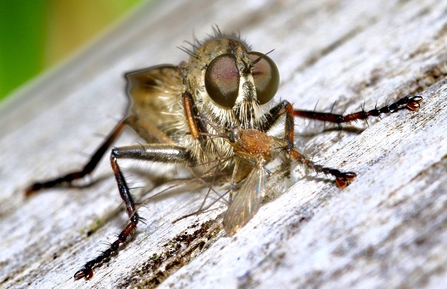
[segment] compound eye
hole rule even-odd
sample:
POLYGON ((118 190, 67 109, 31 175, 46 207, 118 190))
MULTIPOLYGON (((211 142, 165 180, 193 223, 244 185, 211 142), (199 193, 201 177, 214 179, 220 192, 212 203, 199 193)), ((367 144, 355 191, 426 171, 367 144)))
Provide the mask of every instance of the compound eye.
POLYGON ((248 56, 252 62, 253 67, 252 72, 256 89, 257 97, 260 104, 264 104, 270 101, 275 95, 278 89, 280 80, 279 72, 277 67, 275 63, 269 57, 264 54, 257 52, 250 52, 248 56))
POLYGON ((234 105, 238 95, 239 79, 239 74, 233 54, 223 54, 213 59, 207 68, 205 75, 205 86, 208 94, 214 102, 226 108, 230 108, 234 105))

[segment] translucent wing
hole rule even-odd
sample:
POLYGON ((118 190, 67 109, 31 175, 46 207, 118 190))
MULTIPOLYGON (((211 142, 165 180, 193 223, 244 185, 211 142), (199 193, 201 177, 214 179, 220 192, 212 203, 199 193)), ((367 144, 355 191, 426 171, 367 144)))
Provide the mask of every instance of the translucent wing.
POLYGON ((245 182, 237 193, 233 201, 230 205, 223 220, 223 226, 228 236, 233 235, 242 227, 256 214, 261 204, 264 194, 267 173, 261 162, 258 162, 246 179, 245 182))
POLYGON ((175 134, 179 128, 178 119, 175 114, 183 112, 181 105, 181 95, 184 90, 180 73, 178 67, 173 65, 161 65, 138 71, 130 72, 125 75, 127 82, 127 91, 131 101, 131 105, 130 116, 134 116, 138 124, 129 123, 148 143, 166 141, 166 139, 161 139, 157 134, 162 133, 169 137, 175 134))

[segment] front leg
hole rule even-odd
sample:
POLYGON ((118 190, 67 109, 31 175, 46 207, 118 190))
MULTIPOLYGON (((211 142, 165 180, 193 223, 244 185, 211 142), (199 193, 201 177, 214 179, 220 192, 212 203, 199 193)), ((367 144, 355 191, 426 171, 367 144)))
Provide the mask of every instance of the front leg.
POLYGON ((76 280, 83 278, 87 279, 91 279, 94 273, 93 268, 98 266, 107 260, 113 253, 118 251, 120 247, 128 238, 131 233, 135 230, 140 218, 135 208, 135 203, 132 197, 127 183, 120 167, 118 163, 118 159, 130 159, 168 163, 175 163, 193 166, 195 163, 189 152, 186 148, 174 145, 158 144, 147 144, 145 145, 136 145, 117 148, 113 148, 110 157, 111 164, 115 177, 121 198, 125 204, 127 213, 129 217, 130 222, 118 236, 118 237, 108 248, 95 258, 87 262, 82 269, 76 272, 74 276, 76 280))
POLYGON ((376 117, 386 113, 393 113, 403 109, 408 109, 412 111, 416 111, 418 110, 423 99, 421 96, 414 96, 410 97, 406 96, 393 103, 390 105, 386 105, 380 108, 375 108, 371 110, 367 111, 363 110, 349 114, 345 115, 331 113, 311 111, 307 110, 294 110, 294 116, 323 121, 334 123, 339 125, 343 123, 346 123, 357 120, 365 120, 372 116, 376 117))
POLYGON ((289 150, 293 147, 294 135, 294 114, 293 116, 294 111, 292 106, 289 101, 283 100, 278 104, 273 107, 266 116, 265 122, 261 125, 260 130, 266 132, 280 119, 283 114, 285 114, 284 133, 284 138, 287 143, 287 150, 289 150))
MULTIPOLYGON (((389 105, 386 105, 380 108, 375 108, 368 111, 363 110, 345 115, 326 112, 321 112, 309 110, 303 110, 293 109, 292 105, 287 101, 285 100, 274 106, 267 115, 264 123, 262 124, 260 129, 264 132, 268 131, 280 118, 286 112, 286 132, 288 132, 293 122, 292 120, 293 116, 338 124, 347 123, 357 120, 365 120, 371 117, 376 117, 386 113, 393 113, 403 109, 407 109, 411 111, 416 111, 418 110, 423 99, 421 96, 406 96, 389 105)), ((293 139, 293 135, 292 137, 286 135, 289 139, 293 139)))
POLYGON ((414 96, 410 97, 406 96, 398 100, 390 105, 386 105, 380 108, 375 108, 369 111, 361 111, 345 115, 304 110, 295 110, 289 102, 285 100, 273 107, 269 112, 264 123, 259 128, 266 133, 285 113, 284 136, 285 143, 284 147, 290 158, 304 165, 308 168, 318 173, 322 172, 336 177, 336 185, 340 188, 346 187, 357 175, 353 172, 342 172, 336 169, 322 166, 314 163, 308 159, 294 148, 294 118, 295 116, 338 124, 346 123, 357 120, 364 120, 370 117, 376 117, 386 113, 393 113, 403 109, 407 109, 411 111, 417 111, 423 99, 421 96, 414 96))
POLYGON ((288 101, 282 101, 281 103, 272 108, 266 122, 262 128, 267 130, 280 118, 282 114, 285 114, 284 137, 284 143, 283 147, 291 159, 306 166, 309 169, 318 173, 322 172, 334 176, 336 179, 336 183, 337 187, 342 188, 346 187, 351 181, 355 179, 356 175, 354 172, 342 172, 337 169, 322 166, 314 163, 308 159, 294 148, 294 115, 296 115, 296 111, 288 101))

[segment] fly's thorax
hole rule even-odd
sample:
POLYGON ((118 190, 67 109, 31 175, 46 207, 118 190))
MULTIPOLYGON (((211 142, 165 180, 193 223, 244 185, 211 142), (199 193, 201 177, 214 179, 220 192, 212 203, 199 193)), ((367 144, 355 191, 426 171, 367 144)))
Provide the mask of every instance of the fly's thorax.
MULTIPOLYGON (((219 168, 219 170, 223 170, 234 162, 234 155, 233 148, 224 138, 208 136, 196 139, 190 134, 184 134, 181 138, 180 142, 189 149, 191 156, 200 167, 195 171, 204 173, 213 167, 219 168)), ((217 135, 217 133, 211 128, 209 132, 210 135, 217 135)))
POLYGON ((226 139, 220 136, 220 132, 215 131, 212 127, 208 126, 207 129, 209 131, 198 138, 194 138, 191 133, 186 132, 182 134, 178 141, 183 147, 187 147, 192 159, 196 165, 192 167, 194 173, 199 176, 205 174, 213 169, 220 172, 230 168, 234 165, 235 155, 233 147, 226 139))

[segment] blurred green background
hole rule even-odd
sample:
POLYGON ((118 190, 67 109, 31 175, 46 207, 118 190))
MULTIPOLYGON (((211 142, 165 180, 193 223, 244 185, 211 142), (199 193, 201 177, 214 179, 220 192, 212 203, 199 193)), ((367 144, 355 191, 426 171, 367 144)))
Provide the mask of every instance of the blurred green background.
POLYGON ((0 101, 18 87, 44 70, 56 64, 102 31, 109 25, 123 16, 139 3, 148 0, 19 0, 0 0, 0 101))

